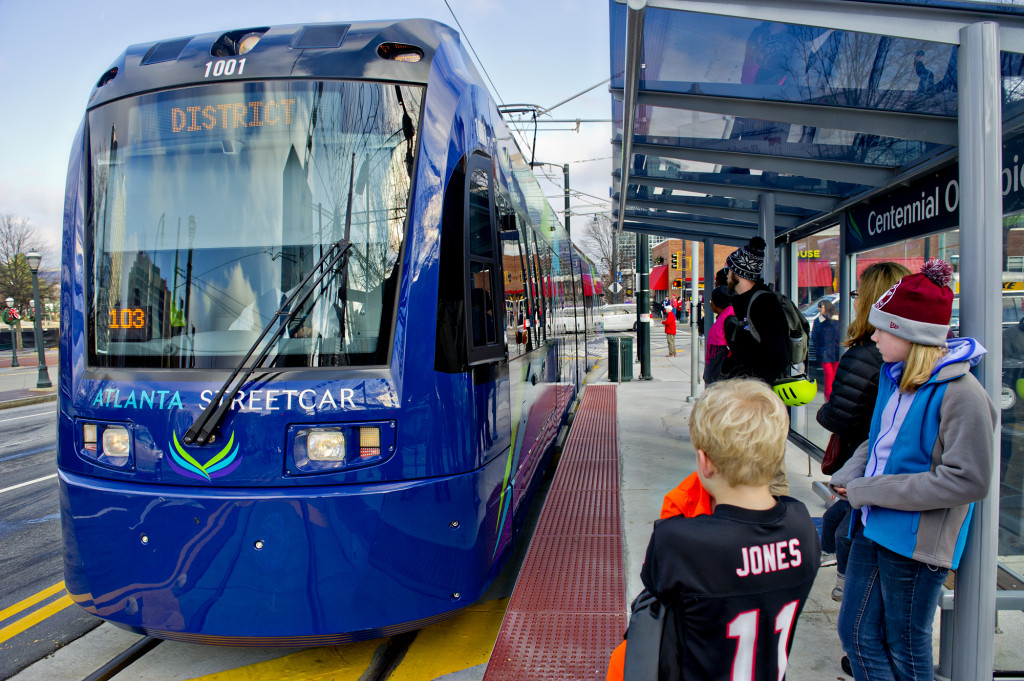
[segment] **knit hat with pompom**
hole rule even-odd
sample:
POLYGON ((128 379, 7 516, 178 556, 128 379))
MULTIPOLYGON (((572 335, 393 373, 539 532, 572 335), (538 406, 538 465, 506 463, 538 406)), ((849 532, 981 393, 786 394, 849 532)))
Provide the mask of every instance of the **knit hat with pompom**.
POLYGON ((726 268, 730 270, 738 277, 755 282, 760 279, 765 255, 766 242, 760 236, 754 236, 747 245, 735 250, 727 257, 726 268))
POLYGON ((869 312, 869 322, 876 328, 890 333, 911 342, 931 346, 943 346, 947 338, 954 294, 948 284, 952 277, 952 266, 942 259, 932 259, 925 264, 919 273, 904 277, 878 299, 869 312))

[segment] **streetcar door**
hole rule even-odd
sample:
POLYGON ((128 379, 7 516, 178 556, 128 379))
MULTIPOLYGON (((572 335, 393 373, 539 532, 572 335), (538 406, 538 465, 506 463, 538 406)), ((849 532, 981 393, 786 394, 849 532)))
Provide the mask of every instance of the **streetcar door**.
POLYGON ((510 445, 511 431, 509 408, 508 342, 506 333, 501 239, 498 231, 494 181, 491 159, 481 154, 475 154, 468 158, 465 215, 465 258, 466 342, 468 363, 471 367, 478 432, 487 459, 506 451, 510 445))

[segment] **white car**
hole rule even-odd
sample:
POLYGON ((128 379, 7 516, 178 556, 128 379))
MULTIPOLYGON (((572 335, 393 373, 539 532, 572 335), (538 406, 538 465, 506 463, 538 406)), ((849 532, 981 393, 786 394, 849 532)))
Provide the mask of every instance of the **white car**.
POLYGON ((635 331, 637 323, 637 304, 613 304, 594 309, 594 318, 596 323, 604 332, 635 331))

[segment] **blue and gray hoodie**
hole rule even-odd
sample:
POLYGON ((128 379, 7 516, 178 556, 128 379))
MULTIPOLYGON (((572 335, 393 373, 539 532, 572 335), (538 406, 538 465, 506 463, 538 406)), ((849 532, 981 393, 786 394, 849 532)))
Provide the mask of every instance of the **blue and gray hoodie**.
POLYGON ((898 386, 904 363, 883 364, 869 439, 859 447, 848 463, 831 478, 831 487, 845 487, 852 507, 860 509, 866 537, 901 555, 936 566, 957 568, 964 547, 973 503, 987 496, 992 466, 996 408, 982 387, 969 371, 987 351, 971 337, 947 340, 947 352, 938 362, 929 380, 914 393, 901 393, 898 386))

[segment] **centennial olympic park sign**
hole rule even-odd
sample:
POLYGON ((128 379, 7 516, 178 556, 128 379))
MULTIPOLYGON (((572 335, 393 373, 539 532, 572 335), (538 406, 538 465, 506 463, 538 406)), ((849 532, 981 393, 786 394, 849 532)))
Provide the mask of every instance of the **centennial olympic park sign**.
MULTIPOLYGON (((854 253, 954 228, 959 225, 959 211, 960 191, 958 179, 959 166, 955 163, 915 179, 908 184, 847 210, 847 251, 854 253)), ((1003 215, 1024 209, 1024 135, 1005 141, 1003 145, 1002 193, 1003 215)))

